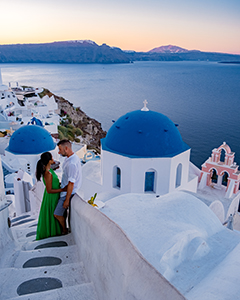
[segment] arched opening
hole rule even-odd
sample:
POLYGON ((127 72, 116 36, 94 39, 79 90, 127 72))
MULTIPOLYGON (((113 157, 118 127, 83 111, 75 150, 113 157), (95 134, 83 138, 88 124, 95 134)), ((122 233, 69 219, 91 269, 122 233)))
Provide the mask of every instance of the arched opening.
POLYGON ((176 177, 175 188, 179 187, 181 184, 182 170, 182 164, 180 163, 177 168, 176 173, 176 177))
POLYGON ((225 162, 225 150, 223 149, 221 149, 220 160, 221 162, 225 162))
POLYGON ((145 186, 144 191, 147 192, 155 192, 155 180, 156 174, 155 170, 148 170, 145 174, 145 186))
POLYGON ((114 166, 113 173, 113 187, 116 188, 120 189, 121 187, 121 170, 118 166, 114 166))
POLYGON ((217 183, 218 179, 217 171, 214 169, 212 169, 211 174, 211 182, 213 183, 217 183))
POLYGON ((228 182, 228 173, 226 172, 224 172, 222 178, 222 185, 227 186, 228 182))

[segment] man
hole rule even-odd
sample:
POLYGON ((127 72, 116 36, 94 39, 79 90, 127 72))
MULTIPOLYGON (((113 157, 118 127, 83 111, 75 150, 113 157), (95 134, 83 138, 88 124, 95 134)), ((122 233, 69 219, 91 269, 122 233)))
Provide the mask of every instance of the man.
MULTIPOLYGON (((54 212, 54 216, 59 222, 62 228, 62 233, 64 234, 68 233, 66 226, 66 210, 70 205, 70 200, 81 186, 82 180, 82 176, 81 163, 79 158, 72 150, 72 146, 70 141, 65 139, 58 142, 59 154, 66 158, 65 159, 62 168, 63 172, 62 176, 61 187, 63 188, 65 187, 66 192, 61 192, 59 201, 54 212)), ((69 210, 70 213, 70 207, 69 210)))

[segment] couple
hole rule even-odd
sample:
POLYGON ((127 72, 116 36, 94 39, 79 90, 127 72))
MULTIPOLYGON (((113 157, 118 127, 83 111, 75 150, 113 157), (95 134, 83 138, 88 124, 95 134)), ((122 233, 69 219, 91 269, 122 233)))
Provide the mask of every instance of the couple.
POLYGON ((61 189, 57 174, 50 168, 54 161, 50 152, 46 152, 41 155, 41 159, 38 161, 36 171, 36 177, 38 181, 42 178, 46 187, 44 193, 39 215, 36 238, 38 240, 57 235, 66 234, 68 231, 66 227, 66 210, 70 205, 70 201, 73 196, 81 186, 82 178, 81 163, 79 158, 72 150, 71 142, 68 140, 62 140, 58 142, 59 154, 66 157, 62 167, 63 172, 62 176, 61 189))

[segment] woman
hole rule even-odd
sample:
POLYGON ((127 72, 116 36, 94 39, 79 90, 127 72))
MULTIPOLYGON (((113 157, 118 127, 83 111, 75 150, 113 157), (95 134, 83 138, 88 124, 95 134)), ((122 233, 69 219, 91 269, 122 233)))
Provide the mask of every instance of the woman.
POLYGON ((39 182, 42 176, 42 178, 46 188, 45 188, 39 216, 37 229, 36 240, 38 240, 57 235, 61 235, 61 228, 59 222, 55 219, 54 215, 54 211, 59 199, 59 193, 63 191, 60 187, 59 179, 55 172, 51 169, 51 165, 54 161, 50 152, 46 152, 41 155, 41 159, 38 161, 36 171, 36 177, 39 182))

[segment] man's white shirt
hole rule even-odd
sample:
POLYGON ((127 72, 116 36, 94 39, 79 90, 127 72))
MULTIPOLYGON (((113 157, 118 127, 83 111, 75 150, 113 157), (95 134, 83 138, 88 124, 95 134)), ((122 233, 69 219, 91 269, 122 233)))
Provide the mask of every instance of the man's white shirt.
MULTIPOLYGON (((70 182, 74 183, 74 187, 72 193, 74 195, 81 186, 82 182, 82 173, 81 162, 78 156, 75 153, 70 156, 71 157, 66 157, 63 163, 62 169, 63 171, 61 184, 61 188, 63 188, 70 182)), ((61 197, 66 196, 67 192, 63 191, 65 192, 61 192, 61 197)))

